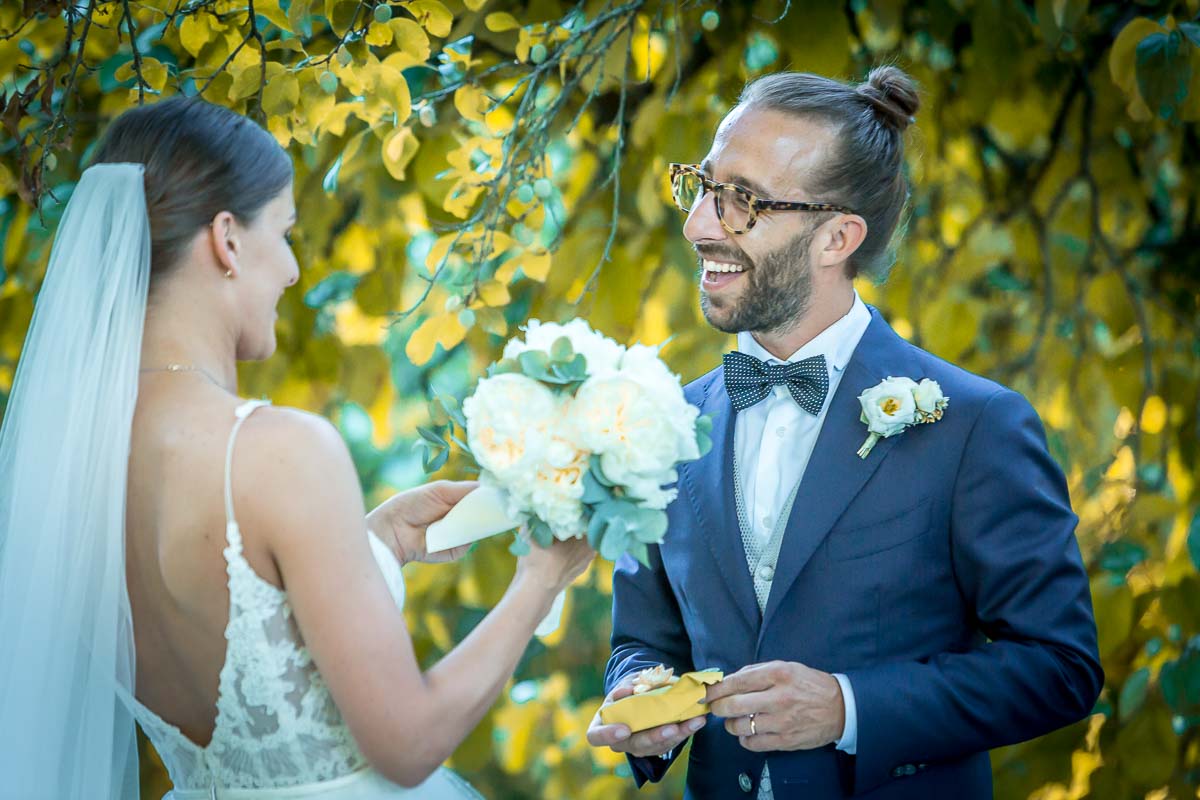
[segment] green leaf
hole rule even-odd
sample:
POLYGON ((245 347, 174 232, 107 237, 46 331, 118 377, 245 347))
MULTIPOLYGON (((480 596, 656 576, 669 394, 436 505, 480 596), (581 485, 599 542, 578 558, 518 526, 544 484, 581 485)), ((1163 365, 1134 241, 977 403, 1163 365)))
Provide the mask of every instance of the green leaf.
POLYGON ((1099 555, 1099 564, 1103 570, 1123 575, 1135 566, 1145 560, 1147 556, 1147 550, 1139 544, 1126 540, 1118 540, 1104 544, 1099 555))
POLYGON ((553 361, 560 362, 565 362, 569 361, 574 353, 572 345, 569 338, 565 336, 560 336, 552 345, 550 351, 550 356, 553 361))
POLYGON ((1200 637, 1192 639, 1180 657, 1163 665, 1159 679, 1163 694, 1169 706, 1178 714, 1188 717, 1195 717, 1200 723, 1200 637))
POLYGON ((523 373, 530 378, 537 380, 542 380, 547 376, 549 365, 549 357, 544 351, 528 350, 518 356, 517 360, 523 373))
POLYGON ((1122 686, 1119 697, 1119 706, 1121 719, 1128 719, 1140 708, 1146 696, 1149 683, 1150 673, 1148 668, 1143 667, 1130 675, 1122 686))
POLYGON ((663 510, 639 508, 635 511, 636 523, 634 527, 634 536, 640 542, 647 544, 661 544, 667 530, 668 522, 667 514, 663 510))
POLYGON ((442 436, 441 432, 424 426, 417 426, 417 433, 426 441, 435 446, 440 447, 448 447, 442 436))
POLYGON ((628 548, 633 541, 631 532, 624 518, 615 515, 609 520, 600 543, 599 552, 602 557, 611 561, 618 559, 628 548))
POLYGON ((646 544, 641 542, 636 542, 631 544, 627 552, 641 564, 649 569, 650 565, 648 558, 648 549, 646 544))
POLYGON ((1178 107, 1187 96, 1192 70, 1190 55, 1190 45, 1179 30, 1168 33, 1152 33, 1139 42, 1136 49, 1136 66, 1135 71, 1139 92, 1151 111, 1166 120, 1174 119, 1178 107))
POLYGON ((591 505, 600 504, 613 499, 612 491, 596 478, 590 469, 583 474, 584 491, 581 499, 583 503, 591 505))
POLYGON ((304 304, 310 308, 319 309, 329 304, 343 301, 350 298, 361 280, 360 276, 345 272, 334 272, 324 278, 304 295, 304 304))
POLYGON ((521 373, 521 365, 516 359, 504 358, 492 364, 488 369, 487 374, 489 377, 502 374, 521 373))
POLYGON ((519 557, 529 554, 532 550, 528 540, 517 534, 514 539, 509 548, 509 552, 513 555, 519 557))
POLYGON ((533 541, 539 546, 543 548, 548 548, 553 544, 554 538, 553 533, 549 525, 542 520, 536 517, 531 519, 529 526, 530 535, 533 541))
POLYGON ((1200 510, 1198 510, 1194 516, 1189 528, 1187 539, 1187 546, 1194 565, 1200 571, 1200 510))

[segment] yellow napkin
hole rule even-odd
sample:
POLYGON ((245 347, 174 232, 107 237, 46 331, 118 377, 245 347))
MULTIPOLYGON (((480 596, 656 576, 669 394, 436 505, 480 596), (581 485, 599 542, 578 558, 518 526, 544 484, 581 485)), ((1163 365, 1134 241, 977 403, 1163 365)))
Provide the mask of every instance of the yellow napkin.
POLYGON ((626 697, 600 709, 601 722, 605 724, 625 724, 635 732, 708 714, 710 708, 702 702, 707 692, 705 686, 721 682, 724 674, 718 670, 705 670, 682 674, 674 685, 626 697))

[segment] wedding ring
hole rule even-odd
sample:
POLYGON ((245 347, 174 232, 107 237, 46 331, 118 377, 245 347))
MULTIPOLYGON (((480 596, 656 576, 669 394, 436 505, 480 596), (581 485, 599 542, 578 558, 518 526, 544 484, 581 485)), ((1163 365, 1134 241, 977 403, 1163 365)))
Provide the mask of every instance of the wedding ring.
POLYGON ((752 713, 750 716, 750 731, 752 736, 757 735, 755 718, 756 714, 752 713))

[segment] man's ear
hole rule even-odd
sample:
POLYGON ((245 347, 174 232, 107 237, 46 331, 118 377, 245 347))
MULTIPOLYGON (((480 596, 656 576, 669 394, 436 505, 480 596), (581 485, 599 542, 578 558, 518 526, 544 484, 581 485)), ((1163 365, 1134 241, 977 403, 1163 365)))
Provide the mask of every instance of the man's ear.
POLYGON ((239 272, 239 257, 241 253, 241 246, 238 227, 234 215, 228 211, 222 211, 215 216, 209 226, 208 236, 211 249, 217 264, 227 277, 232 278, 237 276, 239 272))
POLYGON ((822 267, 845 263, 863 243, 867 234, 867 223, 861 216, 854 214, 843 214, 828 222, 823 237, 824 241, 817 255, 817 266, 822 267))

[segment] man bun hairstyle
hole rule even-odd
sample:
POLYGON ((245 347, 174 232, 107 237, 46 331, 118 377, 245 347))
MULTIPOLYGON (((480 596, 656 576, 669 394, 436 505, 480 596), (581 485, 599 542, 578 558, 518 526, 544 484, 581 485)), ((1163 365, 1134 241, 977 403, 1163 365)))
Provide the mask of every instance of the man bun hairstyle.
POLYGON ((177 96, 131 109, 118 116, 107 129, 91 163, 138 163, 144 165, 144 186, 151 231, 151 289, 155 279, 170 272, 176 266, 193 237, 221 211, 230 211, 242 224, 251 224, 265 205, 284 190, 294 175, 290 158, 270 134, 252 120, 229 109, 194 97, 177 96))
POLYGON ((866 81, 854 86, 812 73, 782 72, 766 75, 746 85, 737 104, 819 119, 833 128, 834 151, 805 183, 816 200, 850 207, 867 222, 867 236, 848 262, 850 278, 862 274, 876 282, 883 282, 895 260, 893 241, 910 196, 910 185, 905 171, 903 135, 919 109, 918 87, 914 80, 898 67, 887 65, 871 69, 866 81))

